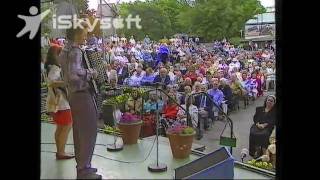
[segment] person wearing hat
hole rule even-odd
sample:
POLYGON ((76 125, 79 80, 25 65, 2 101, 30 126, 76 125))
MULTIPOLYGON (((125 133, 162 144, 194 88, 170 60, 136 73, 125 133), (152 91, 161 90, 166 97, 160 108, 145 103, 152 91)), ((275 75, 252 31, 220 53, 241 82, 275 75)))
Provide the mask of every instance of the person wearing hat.
POLYGON ((276 120, 276 110, 275 106, 276 102, 276 97, 273 95, 268 95, 266 98, 262 107, 257 107, 253 119, 254 123, 251 127, 250 129, 249 144, 249 154, 255 158, 259 157, 263 154, 265 154, 269 144, 269 138, 274 128, 276 120))

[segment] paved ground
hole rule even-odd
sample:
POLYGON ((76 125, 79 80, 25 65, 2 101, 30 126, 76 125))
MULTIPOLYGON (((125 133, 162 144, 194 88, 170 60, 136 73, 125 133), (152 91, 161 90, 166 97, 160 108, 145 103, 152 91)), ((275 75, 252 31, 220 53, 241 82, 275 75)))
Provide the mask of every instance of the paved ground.
MULTIPOLYGON (((255 110, 257 106, 262 106, 264 101, 265 97, 260 97, 254 102, 252 102, 245 110, 244 107, 243 102, 240 102, 240 108, 237 112, 233 112, 228 116, 234 121, 234 133, 237 139, 237 147, 233 149, 233 155, 236 159, 240 160, 240 156, 242 148, 249 148, 249 132, 250 128, 253 123, 253 117, 255 110)), ((226 122, 224 121, 217 121, 210 130, 204 133, 204 137, 200 140, 195 140, 196 143, 201 144, 206 146, 205 152, 211 152, 216 150, 221 147, 219 144, 220 135, 223 129, 226 122)), ((224 133, 224 136, 230 137, 230 128, 227 127, 224 133)), ((252 158, 250 157, 244 160, 246 161, 252 158)), ((275 93, 269 92, 267 94, 273 94, 275 93)))

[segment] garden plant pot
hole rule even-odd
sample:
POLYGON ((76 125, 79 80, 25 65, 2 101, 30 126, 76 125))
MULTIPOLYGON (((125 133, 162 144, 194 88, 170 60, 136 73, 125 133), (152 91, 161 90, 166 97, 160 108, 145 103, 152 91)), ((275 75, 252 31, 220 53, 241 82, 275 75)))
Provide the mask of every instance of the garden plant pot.
POLYGON ((193 139, 196 133, 195 132, 192 134, 186 134, 188 135, 180 134, 175 134, 167 133, 167 137, 169 138, 170 145, 173 157, 179 159, 183 159, 189 157, 190 153, 191 153, 191 149, 193 141, 193 139))
POLYGON ((142 121, 137 121, 139 122, 129 123, 118 123, 118 126, 122 134, 123 144, 128 145, 132 144, 136 144, 139 137, 142 124, 142 121))

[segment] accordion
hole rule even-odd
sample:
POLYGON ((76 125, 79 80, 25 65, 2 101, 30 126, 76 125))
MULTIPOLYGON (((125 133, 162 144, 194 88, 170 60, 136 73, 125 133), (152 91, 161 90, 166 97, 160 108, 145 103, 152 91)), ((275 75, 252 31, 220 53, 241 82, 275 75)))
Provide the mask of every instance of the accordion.
POLYGON ((90 83, 95 92, 94 97, 95 104, 98 112, 100 115, 102 112, 102 107, 103 97, 100 91, 101 86, 105 84, 106 83, 108 79, 105 67, 105 63, 103 61, 103 52, 95 51, 90 49, 86 49, 82 51, 83 53, 85 63, 87 67, 87 68, 91 68, 96 70, 98 74, 97 78, 95 80, 91 80, 91 82, 90 83))

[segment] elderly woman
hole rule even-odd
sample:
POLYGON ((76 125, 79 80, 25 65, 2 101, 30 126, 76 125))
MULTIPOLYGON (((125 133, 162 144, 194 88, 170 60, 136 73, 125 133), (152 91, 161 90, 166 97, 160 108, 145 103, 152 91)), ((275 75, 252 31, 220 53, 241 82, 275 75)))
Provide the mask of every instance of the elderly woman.
MULTIPOLYGON (((161 120, 160 120, 162 125, 164 128, 165 131, 168 127, 169 127, 175 122, 177 118, 177 114, 179 109, 178 105, 176 103, 176 97, 174 93, 169 93, 169 97, 170 97, 167 102, 164 106, 163 108, 161 120)), ((162 132, 164 133, 166 132, 162 132)))
POLYGON ((202 84, 200 82, 196 81, 193 87, 192 93, 199 93, 201 90, 202 84))
POLYGON ((263 107, 257 107, 256 110, 255 114, 253 118, 254 123, 251 127, 250 131, 249 144, 249 151, 250 155, 256 158, 266 153, 266 150, 269 144, 269 138, 271 134, 275 124, 276 120, 276 110, 275 106, 276 102, 276 97, 272 95, 268 95, 270 96, 267 96, 263 107))
POLYGON ((191 79, 192 83, 194 83, 197 79, 198 76, 197 75, 195 71, 195 67, 193 66, 191 66, 188 71, 185 75, 184 77, 187 78, 187 77, 191 79))
POLYGON ((194 104, 194 99, 195 98, 191 97, 186 101, 188 103, 184 104, 181 104, 182 108, 180 107, 177 114, 177 120, 181 122, 181 124, 187 124, 187 112, 181 108, 187 109, 188 106, 189 108, 189 113, 191 117, 192 126, 195 128, 199 127, 198 126, 198 109, 194 104))

